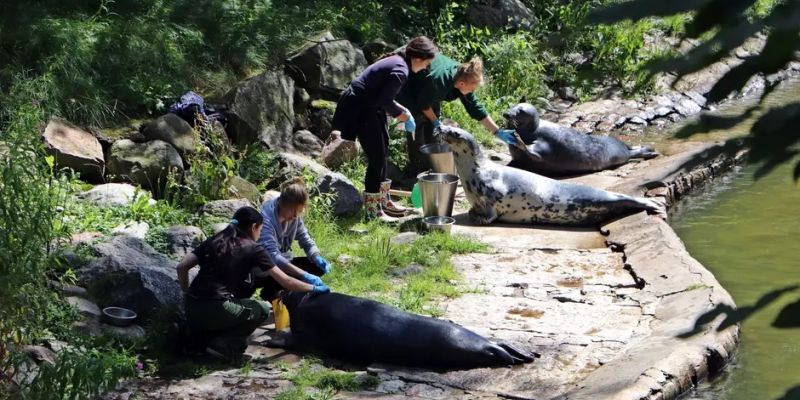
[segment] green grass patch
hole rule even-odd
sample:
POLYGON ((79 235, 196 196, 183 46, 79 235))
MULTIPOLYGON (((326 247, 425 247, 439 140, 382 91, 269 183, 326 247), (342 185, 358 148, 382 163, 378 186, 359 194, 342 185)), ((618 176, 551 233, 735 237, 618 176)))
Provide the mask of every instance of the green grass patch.
MULTIPOLYGON (((435 299, 456 297, 459 293, 458 284, 459 278, 450 258, 455 254, 486 251, 488 246, 463 236, 434 233, 424 235, 414 242, 406 244, 392 244, 389 239, 400 233, 397 229, 375 221, 366 223, 354 219, 336 220, 312 203, 305 220, 308 228, 324 256, 334 264, 334 270, 324 279, 335 291, 361 297, 365 297, 388 303, 410 312, 438 315, 440 311, 430 305, 435 299), (392 273, 413 264, 421 266, 420 271, 397 277, 392 273), (367 234, 354 233, 349 229, 356 225, 367 230, 367 234)), ((302 254, 302 250, 295 244, 294 254, 302 254)))
MULTIPOLYGON (((173 206, 163 200, 158 200, 151 205, 149 196, 143 195, 139 196, 128 206, 100 207, 88 202, 79 200, 70 194, 65 203, 64 208, 56 222, 56 229, 68 236, 73 233, 84 232, 99 232, 107 235, 116 227, 122 224, 130 222, 146 222, 153 229, 175 225, 193 225, 208 229, 214 222, 221 222, 225 219, 204 216, 173 206)), ((154 232, 151 238, 157 246, 157 240, 164 239, 158 232, 154 232)))
POLYGON ((350 372, 346 372, 329 369, 320 364, 318 360, 307 358, 301 362, 298 367, 290 370, 284 376, 296 386, 278 394, 275 399, 292 400, 307 400, 330 399, 339 391, 348 391, 353 392, 373 388, 379 383, 379 379, 371 375, 358 374, 350 372), (317 390, 308 390, 314 388, 317 390))

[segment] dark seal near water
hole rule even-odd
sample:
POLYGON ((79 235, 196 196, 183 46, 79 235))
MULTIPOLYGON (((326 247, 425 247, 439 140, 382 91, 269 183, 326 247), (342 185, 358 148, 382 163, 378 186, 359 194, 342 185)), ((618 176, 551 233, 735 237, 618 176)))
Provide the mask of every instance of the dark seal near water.
POLYGON ((512 223, 536 223, 581 226, 595 225, 641 211, 663 214, 663 207, 650 199, 633 197, 579 184, 559 181, 527 171, 494 163, 485 156, 473 136, 462 129, 441 125, 436 131, 450 147, 454 155, 457 170, 467 198, 471 205, 469 215, 473 222, 480 224, 488 224, 496 221, 512 223))
POLYGON ((645 146, 632 147, 613 137, 585 134, 573 129, 561 126, 548 121, 540 120, 538 111, 532 104, 520 103, 508 109, 504 116, 518 135, 516 145, 509 145, 512 160, 509 166, 522 169, 547 176, 560 176, 590 173, 620 166, 635 158, 649 159, 659 155, 652 148, 645 146))
POLYGON ((303 351, 316 352, 342 360, 363 363, 381 363, 411 367, 450 370, 468 369, 482 367, 507 366, 532 362, 536 354, 530 355, 507 344, 492 342, 474 332, 451 322, 405 312, 393 307, 371 300, 338 293, 313 294, 293 292, 284 292, 281 297, 290 314, 291 338, 290 347, 303 351))

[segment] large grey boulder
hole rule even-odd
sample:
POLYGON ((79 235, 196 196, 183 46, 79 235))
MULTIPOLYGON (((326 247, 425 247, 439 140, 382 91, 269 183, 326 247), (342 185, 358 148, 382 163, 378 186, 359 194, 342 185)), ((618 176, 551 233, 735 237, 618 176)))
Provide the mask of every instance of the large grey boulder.
MULTIPOLYGON (((309 131, 323 142, 327 141, 333 131, 332 124, 333 117, 337 103, 331 101, 318 99, 312 101, 303 109, 302 114, 298 114, 295 123, 295 136, 299 130, 305 130, 309 131)), ((298 152, 306 155, 315 156, 298 148, 298 152)))
POLYGON ((324 144, 322 141, 311 132, 307 130, 299 130, 294 133, 292 140, 295 150, 300 153, 314 158, 320 155, 324 144))
POLYGON ((387 43, 387 42, 381 39, 375 39, 364 44, 361 49, 368 64, 371 64, 378 60, 382 56, 390 52, 399 47, 395 45, 387 43))
POLYGON ((176 262, 159 253, 142 240, 124 235, 118 235, 105 242, 94 245, 93 250, 100 256, 78 272, 78 276, 82 286, 86 287, 100 307, 119 306, 134 310, 139 316, 140 321, 145 320, 161 308, 180 306, 182 297, 181 291, 177 281, 176 262))
POLYGON ((168 113, 145 124, 142 129, 142 133, 148 141, 155 140, 165 141, 174 147, 181 155, 190 154, 194 152, 196 143, 194 130, 191 125, 176 114, 168 113))
POLYGON ((101 324, 100 327, 101 332, 119 339, 132 342, 146 338, 146 330, 136 323, 128 326, 123 327, 106 324, 101 324))
POLYGON ((52 350, 46 347, 42 346, 36 346, 28 345, 23 348, 23 352, 29 357, 38 365, 44 363, 51 365, 55 365, 58 358, 57 354, 52 350))
POLYGON ((314 175, 314 186, 309 195, 329 194, 333 195, 333 215, 345 215, 357 212, 363 206, 363 200, 359 191, 348 178, 341 174, 330 170, 314 161, 304 156, 286 153, 281 153, 278 158, 280 169, 268 186, 274 186, 291 178, 302 175, 305 170, 314 175))
POLYGON ((102 146, 94 135, 62 119, 55 118, 48 121, 42 136, 47 152, 55 158, 55 162, 58 167, 66 167, 80 173, 81 179, 90 182, 101 182, 103 178, 103 172, 105 165, 102 146))
POLYGON ((349 84, 367 65, 363 52, 347 40, 335 38, 331 32, 325 32, 317 36, 308 39, 307 44, 296 52, 290 55, 285 62, 285 71, 294 79, 297 86, 304 88, 313 96, 325 98, 331 100, 338 100, 340 94, 349 84))
POLYGON ((85 298, 73 296, 69 296, 64 299, 81 314, 85 317, 96 319, 100 318, 102 314, 101 311, 97 305, 91 301, 85 298))
POLYGON ((291 138, 293 133, 294 115, 294 81, 281 71, 268 71, 241 82, 226 94, 225 99, 228 106, 227 116, 228 120, 227 132, 237 144, 244 145, 259 141, 263 143, 270 149, 288 151, 293 150, 291 138))
POLYGON ((249 200, 252 204, 258 204, 261 193, 256 185, 237 175, 236 175, 229 178, 227 182, 232 196, 236 197, 236 198, 249 200))
POLYGON ((487 27, 496 29, 505 28, 511 28, 515 29, 528 28, 535 22, 534 13, 520 0, 489 0, 472 4, 468 11, 468 18, 469 22, 478 27, 487 27))
POLYGON ((119 183, 109 183, 96 186, 89 190, 75 195, 80 200, 89 202, 99 207, 127 207, 134 201, 142 196, 147 197, 150 204, 154 204, 155 202, 148 191, 141 189, 129 184, 119 183))
POLYGON ((133 237, 140 239, 145 239, 150 227, 148 223, 143 221, 128 221, 123 223, 112 229, 111 234, 116 235, 125 235, 133 237))
POLYGON ((195 249, 206 238, 204 233, 200 228, 193 226, 176 225, 166 229, 166 236, 167 248, 171 253, 179 258, 181 258, 195 249))
POLYGON ((167 142, 160 140, 155 140, 144 143, 136 143, 126 138, 115 142, 111 148, 108 160, 108 172, 114 179, 131 181, 149 189, 159 189, 163 186, 170 171, 183 172, 183 162, 177 150, 167 142))
POLYGON ((308 108, 308 119, 309 123, 308 128, 314 135, 324 141, 328 140, 333 129, 332 124, 333 116, 335 111, 336 103, 322 100, 317 100, 312 102, 308 108))
POLYGON ((231 218, 239 208, 252 205, 250 201, 246 199, 228 199, 226 200, 218 200, 210 201, 203 205, 201 212, 206 215, 215 216, 225 218, 231 218))

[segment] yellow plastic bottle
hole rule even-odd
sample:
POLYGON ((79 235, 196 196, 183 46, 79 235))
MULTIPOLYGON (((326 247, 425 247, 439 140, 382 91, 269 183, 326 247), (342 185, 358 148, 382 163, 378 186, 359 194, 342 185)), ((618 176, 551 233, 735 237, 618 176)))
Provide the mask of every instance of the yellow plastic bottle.
POLYGON ((273 313, 274 313, 275 329, 281 331, 279 330, 284 330, 290 326, 290 322, 288 309, 286 307, 282 302, 280 298, 279 298, 272 301, 273 313))

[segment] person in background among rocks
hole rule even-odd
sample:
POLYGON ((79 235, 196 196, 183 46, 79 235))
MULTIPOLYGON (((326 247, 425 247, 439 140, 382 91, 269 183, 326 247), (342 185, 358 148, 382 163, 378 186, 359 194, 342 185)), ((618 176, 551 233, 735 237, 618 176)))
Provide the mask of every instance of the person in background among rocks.
MULTIPOLYGON (((263 203, 260 211, 264 221, 259 240, 270 259, 265 261, 272 266, 276 266, 285 274, 315 286, 325 286, 319 277, 331 271, 332 266, 322 255, 306 228, 302 216, 309 199, 308 192, 301 177, 283 184, 280 196, 263 203), (294 257, 291 252, 292 244, 296 239, 307 257, 294 257)), ((260 298, 269 302, 277 298, 280 290, 285 287, 274 275, 255 270, 249 280, 249 284, 242 287, 243 291, 238 297, 250 297, 257 288, 261 288, 260 298)))
POLYGON ((484 83, 483 64, 480 58, 476 57, 465 63, 460 63, 440 53, 433 60, 428 70, 411 74, 406 85, 402 88, 397 97, 398 102, 409 109, 417 122, 415 135, 407 134, 407 150, 409 161, 407 175, 413 176, 430 168, 427 158, 420 153, 420 146, 434 142, 433 130, 440 125, 441 105, 442 101, 460 100, 469 115, 474 119, 480 121, 485 128, 507 143, 514 143, 513 130, 500 129, 473 93, 484 83))
POLYGON ((185 295, 185 311, 192 341, 207 343, 206 351, 214 356, 233 362, 240 359, 247 346, 247 338, 255 329, 266 321, 270 310, 270 305, 262 301, 246 298, 237 298, 235 294, 241 291, 240 287, 253 268, 258 268, 288 290, 307 292, 328 292, 330 288, 320 283, 313 285, 296 279, 286 274, 280 268, 274 268, 269 256, 258 241, 263 225, 263 216, 253 207, 243 207, 236 211, 230 224, 223 230, 200 244, 193 252, 186 255, 177 265, 178 281, 185 295), (189 270, 197 265, 201 266, 198 273, 189 286, 189 270))
POLYGON ((425 37, 417 37, 408 42, 403 48, 377 61, 365 69, 349 86, 342 94, 337 105, 332 122, 333 128, 340 131, 344 140, 354 140, 358 138, 367 157, 368 163, 364 181, 365 185, 364 199, 367 218, 390 222, 397 220, 388 213, 399 216, 405 214, 406 209, 392 202, 389 196, 389 189, 391 182, 386 179, 389 142, 387 114, 404 123, 405 131, 412 133, 416 130, 414 119, 410 111, 398 103, 394 99, 407 79, 409 72, 417 73, 427 68, 438 51, 433 42, 425 37))

